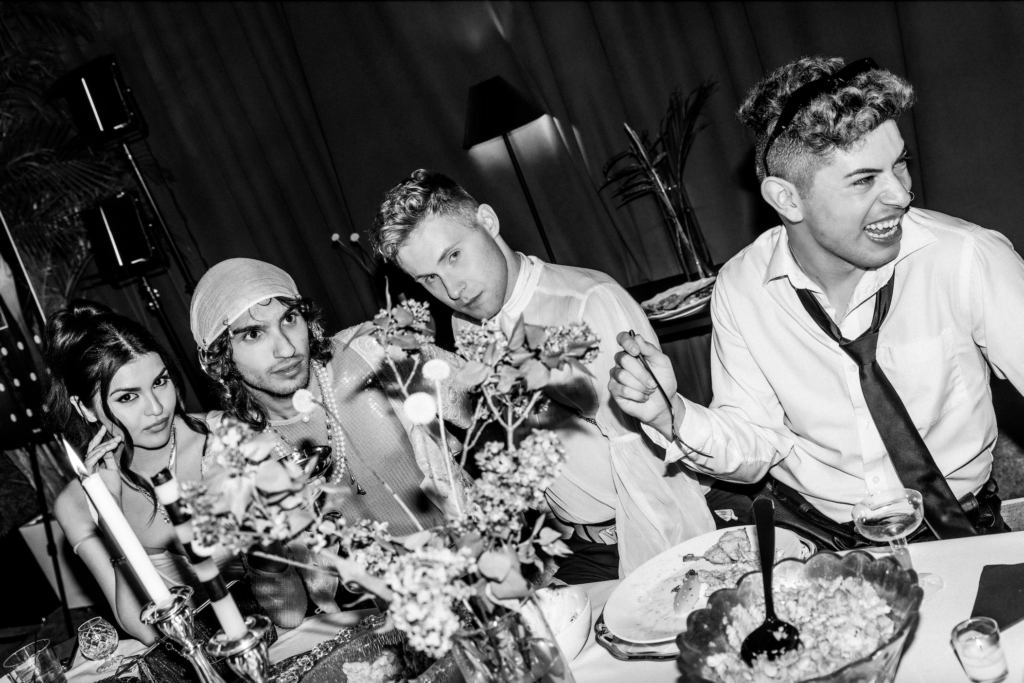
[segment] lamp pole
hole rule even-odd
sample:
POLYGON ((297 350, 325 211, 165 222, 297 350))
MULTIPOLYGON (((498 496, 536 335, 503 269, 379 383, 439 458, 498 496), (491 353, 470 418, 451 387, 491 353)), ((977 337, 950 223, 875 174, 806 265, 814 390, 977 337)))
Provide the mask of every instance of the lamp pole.
POLYGON ((534 220, 536 224, 550 263, 557 263, 551 246, 544 227, 536 207, 511 143, 509 133, 505 132, 502 137, 510 158, 519 182, 522 188, 534 220))

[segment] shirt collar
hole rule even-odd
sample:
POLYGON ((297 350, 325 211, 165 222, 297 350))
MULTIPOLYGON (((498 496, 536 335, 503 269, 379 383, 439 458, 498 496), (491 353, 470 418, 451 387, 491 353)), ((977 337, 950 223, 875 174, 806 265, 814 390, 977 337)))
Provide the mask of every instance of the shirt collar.
POLYGON ((526 256, 520 252, 516 252, 520 263, 519 273, 511 295, 499 311, 515 319, 519 317, 525 310, 535 291, 544 263, 534 256, 526 256))
MULTIPOLYGON (((936 240, 935 234, 922 223, 924 215, 919 209, 911 208, 905 215, 901 225, 903 232, 900 245, 900 250, 896 258, 870 274, 873 281, 871 289, 881 288, 890 278, 897 264, 911 254, 936 240)), ((790 249, 787 229, 783 225, 775 229, 779 231, 766 271, 763 284, 786 277, 795 289, 808 289, 820 293, 820 288, 809 278, 796 261, 790 249)))

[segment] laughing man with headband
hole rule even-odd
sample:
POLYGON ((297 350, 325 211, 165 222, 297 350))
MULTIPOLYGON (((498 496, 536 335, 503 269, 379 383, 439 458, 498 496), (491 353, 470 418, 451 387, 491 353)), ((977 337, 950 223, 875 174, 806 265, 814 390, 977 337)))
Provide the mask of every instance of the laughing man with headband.
MULTIPOLYGON (((275 450, 281 458, 305 446, 331 446, 336 482, 351 489, 338 508, 346 518, 386 521, 392 534, 399 536, 414 532, 417 527, 372 471, 385 480, 425 529, 442 524, 443 516, 424 489, 428 481, 414 453, 409 434, 411 427, 398 400, 384 389, 392 382, 382 349, 373 338, 350 327, 331 338, 324 337, 319 314, 309 299, 301 296, 291 276, 273 264, 236 257, 217 264, 201 278, 191 301, 190 322, 204 370, 216 383, 224 413, 246 423, 258 432, 271 431, 279 440, 275 450), (319 407, 309 414, 300 414, 292 404, 292 396, 300 389, 309 389, 317 400, 329 408, 331 415, 319 407)), ((312 598, 329 611, 337 611, 312 588, 312 598)))
POLYGON ((666 388, 676 386, 670 361, 651 344, 620 335, 621 352, 609 386, 620 407, 672 442, 668 455, 698 471, 734 481, 755 482, 768 475, 767 495, 775 499, 780 522, 832 549, 868 544, 851 523, 852 506, 872 494, 903 487, 917 489, 924 497, 926 522, 916 539, 957 537, 1004 530, 996 484, 990 477, 997 430, 989 385, 990 371, 1024 391, 1024 263, 1003 235, 937 212, 913 208, 907 149, 895 121, 913 105, 914 93, 907 81, 865 59, 844 66, 842 58, 801 58, 772 72, 753 88, 738 114, 755 135, 758 178, 763 198, 779 215, 783 224, 766 232, 722 267, 711 302, 713 403, 706 409, 675 395, 670 406, 646 385, 650 377, 636 357, 643 353, 666 388))

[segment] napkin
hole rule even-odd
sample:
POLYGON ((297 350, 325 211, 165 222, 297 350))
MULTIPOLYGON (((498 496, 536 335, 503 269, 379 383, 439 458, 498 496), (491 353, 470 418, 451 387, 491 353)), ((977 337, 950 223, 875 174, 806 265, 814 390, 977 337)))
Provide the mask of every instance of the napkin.
POLYGON ((982 571, 977 595, 971 617, 983 616, 992 618, 997 622, 1001 630, 1005 630, 1024 619, 1024 563, 1013 565, 986 565, 982 571))

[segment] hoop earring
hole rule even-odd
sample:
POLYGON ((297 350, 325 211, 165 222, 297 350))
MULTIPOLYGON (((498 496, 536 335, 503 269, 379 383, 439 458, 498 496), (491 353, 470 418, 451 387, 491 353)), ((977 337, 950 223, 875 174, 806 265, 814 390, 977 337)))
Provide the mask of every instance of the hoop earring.
POLYGON ((916 195, 915 194, 913 191, 908 191, 911 197, 910 203, 912 203, 914 200, 916 195))

